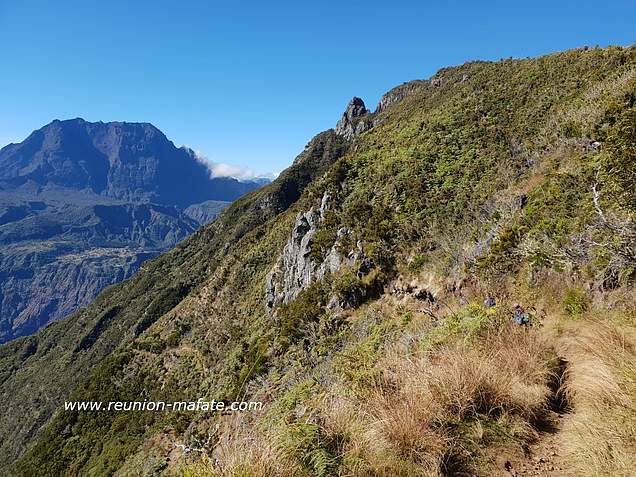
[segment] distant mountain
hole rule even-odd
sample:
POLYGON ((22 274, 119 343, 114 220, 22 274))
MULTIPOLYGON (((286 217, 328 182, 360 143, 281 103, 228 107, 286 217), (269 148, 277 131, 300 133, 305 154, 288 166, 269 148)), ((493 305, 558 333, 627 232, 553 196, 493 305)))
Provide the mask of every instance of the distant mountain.
POLYGON ((189 148, 178 148, 157 128, 147 123, 101 122, 91 123, 79 118, 65 121, 57 120, 34 132, 22 143, 9 145, 0 150, 0 186, 8 190, 17 190, 33 191, 39 194, 58 189, 68 189, 124 201, 146 201, 183 207, 208 200, 232 201, 255 188, 254 182, 243 182, 230 177, 211 178, 207 167, 199 161, 189 148))
POLYGON ((33 332, 53 320, 62 318, 88 303, 105 287, 131 276, 143 261, 171 248, 203 224, 213 220, 228 203, 264 184, 260 181, 240 181, 230 177, 212 178, 207 167, 187 147, 177 148, 158 128, 146 123, 93 123, 78 119, 62 121, 56 120, 33 133, 22 143, 8 145, 0 150, 0 342, 33 332))

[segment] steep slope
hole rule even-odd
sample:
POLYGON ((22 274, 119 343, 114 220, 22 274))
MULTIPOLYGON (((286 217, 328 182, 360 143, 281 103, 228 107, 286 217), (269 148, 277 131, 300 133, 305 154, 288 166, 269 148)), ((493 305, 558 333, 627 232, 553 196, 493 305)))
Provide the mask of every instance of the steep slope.
POLYGON ((80 119, 55 121, 30 135, 23 143, 10 145, 0 150, 0 320, 0 342, 31 333, 50 322, 64 317, 91 302, 99 291, 132 275, 143 261, 171 248, 203 224, 213 220, 227 203, 262 184, 227 178, 211 178, 207 169, 188 148, 176 148, 160 131, 150 124, 124 123, 90 123, 80 119))
POLYGON ((200 223, 183 216, 176 208, 150 204, 103 204, 73 208, 67 206, 61 209, 52 207, 16 222, 11 222, 0 228, 0 243, 3 249, 0 256, 1 284, 0 315, 4 318, 0 323, 0 335, 4 340, 34 332, 51 321, 62 319, 80 307, 88 305, 103 288, 126 279, 134 273, 142 262, 174 246, 198 228, 200 223))
POLYGON ((634 176, 636 49, 578 49, 536 59, 470 63, 442 70, 429 81, 410 82, 384 95, 375 113, 354 97, 335 129, 319 134, 277 181, 237 201, 210 224, 161 257, 145 263, 133 278, 104 292, 87 309, 32 336, 0 347, 2 460, 20 459, 7 473, 11 475, 177 475, 184 470, 195 475, 503 475, 541 435, 548 415, 561 405, 573 411, 571 437, 586 430, 585 419, 614 424, 573 442, 570 464, 581 474, 631 475, 632 428, 636 422, 634 375, 634 214, 633 189, 621 178, 634 176), (62 411, 62 401, 195 401, 199 398, 229 401, 251 399, 266 403, 261 413, 62 411), (515 300, 531 311, 534 328, 514 326, 509 308, 515 300), (585 383, 590 375, 612 385, 614 398, 585 383), (594 349, 579 333, 584 329, 604 338, 594 349), (496 298, 497 306, 482 306, 486 294, 496 298), (597 444, 611 438, 612 450, 597 444), (584 364, 567 364, 578 356, 584 364))
POLYGON ((331 132, 316 137, 296 160, 296 164, 282 174, 275 183, 235 202, 219 219, 178 245, 175 249, 156 259, 145 263, 134 277, 103 292, 91 306, 65 320, 52 324, 35 335, 3 345, 0 349, 1 375, 0 397, 8 400, 0 418, 2 433, 1 462, 8 463, 15 459, 51 417, 70 389, 83 386, 92 369, 112 353, 120 345, 134 340, 152 326, 154 322, 171 309, 191 291, 196 289, 227 254, 231 243, 235 243, 247 233, 283 211, 300 196, 304 188, 345 152, 345 145, 331 132), (25 408, 35 411, 24 413, 25 408))

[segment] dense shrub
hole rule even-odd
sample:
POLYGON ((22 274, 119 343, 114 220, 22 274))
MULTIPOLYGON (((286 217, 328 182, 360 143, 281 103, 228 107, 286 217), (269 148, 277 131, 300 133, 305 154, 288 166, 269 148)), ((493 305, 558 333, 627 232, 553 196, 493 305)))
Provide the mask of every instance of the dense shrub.
POLYGON ((607 181, 613 186, 622 204, 633 212, 636 212, 636 168, 636 108, 630 108, 622 112, 610 130, 604 148, 602 164, 607 181))

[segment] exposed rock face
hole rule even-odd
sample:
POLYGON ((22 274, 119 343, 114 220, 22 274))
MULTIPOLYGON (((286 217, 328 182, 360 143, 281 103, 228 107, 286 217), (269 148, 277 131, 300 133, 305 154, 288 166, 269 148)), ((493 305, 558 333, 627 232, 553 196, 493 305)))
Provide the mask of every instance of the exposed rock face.
POLYGON ((405 98, 423 87, 424 82, 420 80, 408 82, 391 90, 383 95, 380 100, 376 109, 375 113, 379 113, 400 102, 405 98))
POLYGON ((418 80, 405 83, 391 90, 382 96, 374 113, 367 109, 363 100, 358 97, 353 97, 340 119, 337 123, 335 129, 335 133, 348 141, 352 140, 357 136, 377 125, 381 118, 376 115, 382 112, 401 101, 408 96, 423 88, 428 82, 418 80))
POLYGON ((51 321, 61 319, 74 312, 77 308, 88 305, 101 290, 108 286, 128 278, 135 272, 143 261, 159 253, 122 247, 84 250, 77 250, 64 255, 64 244, 54 244, 50 249, 40 250, 26 250, 15 247, 7 249, 0 262, 5 274, 0 292, 3 296, 0 305, 1 314, 16 318, 1 322, 0 337, 2 341, 34 332, 51 321))
POLYGON ((185 215, 194 220, 200 224, 206 224, 216 219, 220 213, 230 202, 209 200, 198 204, 194 204, 188 207, 184 211, 185 215))
POLYGON ((432 304, 436 302, 436 294, 440 292, 430 287, 430 284, 421 283, 416 280, 412 280, 408 283, 403 280, 399 279, 393 283, 389 290, 394 295, 398 298, 412 297, 418 300, 424 301, 432 304))
MULTIPOLYGON (((321 280, 327 272, 333 273, 346 265, 353 265, 357 257, 356 253, 350 253, 346 258, 339 253, 335 244, 331 248, 321 263, 315 263, 310 257, 313 238, 319 228, 325 213, 328 209, 331 198, 326 191, 319 208, 312 208, 308 211, 298 215, 290 238, 286 244, 276 264, 267 276, 265 293, 267 310, 271 313, 276 306, 294 299, 300 291, 308 287, 311 283, 321 280)), ((338 239, 348 232, 344 227, 338 231, 338 239)))
POLYGON ((365 115, 369 112, 366 108, 364 102, 361 98, 357 97, 353 97, 347 106, 346 110, 343 114, 343 119, 351 121, 356 118, 361 117, 365 115))
POLYGON ((349 103, 341 118, 338 122, 335 129, 336 134, 343 136, 346 140, 351 140, 356 136, 369 129, 373 126, 373 123, 368 116, 370 112, 366 108, 363 100, 355 96, 349 103))
POLYGON ((46 204, 44 209, 35 211, 27 204, 20 206, 29 214, 20 220, 10 221, 0 226, 0 342, 34 332, 51 321, 63 318, 81 307, 88 305, 103 288, 129 278, 143 262, 174 246, 198 228, 199 224, 175 208, 151 204, 103 204, 85 205, 87 206, 46 204))

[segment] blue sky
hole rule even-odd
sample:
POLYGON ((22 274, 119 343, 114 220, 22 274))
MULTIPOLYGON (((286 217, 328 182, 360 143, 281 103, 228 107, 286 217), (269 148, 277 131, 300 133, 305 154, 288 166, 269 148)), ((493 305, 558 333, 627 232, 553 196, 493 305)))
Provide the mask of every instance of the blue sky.
POLYGON ((536 1, 532 2, 418 1, 276 1, 240 2, 135 0, 83 1, 0 0, 0 145, 21 141, 32 131, 53 120, 80 117, 92 121, 145 121, 153 123, 178 145, 187 144, 215 162, 237 164, 258 172, 279 171, 288 165, 313 135, 334 125, 349 99, 357 94, 373 109, 382 93, 407 80, 430 77, 438 68, 475 59, 496 60, 505 57, 527 57, 580 46, 630 45, 636 41, 636 1, 536 1))

